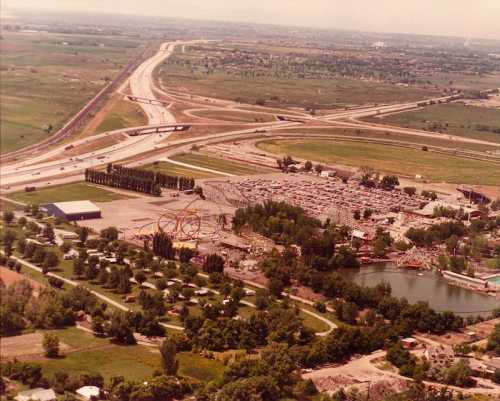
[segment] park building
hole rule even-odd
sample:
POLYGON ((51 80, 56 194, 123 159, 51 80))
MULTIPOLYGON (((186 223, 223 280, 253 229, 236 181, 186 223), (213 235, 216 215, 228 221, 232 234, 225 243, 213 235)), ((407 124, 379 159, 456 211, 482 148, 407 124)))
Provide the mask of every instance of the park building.
POLYGON ((59 202, 42 205, 41 207, 49 216, 62 217, 69 221, 75 221, 92 219, 101 218, 101 209, 93 203, 87 200, 81 201, 59 202))

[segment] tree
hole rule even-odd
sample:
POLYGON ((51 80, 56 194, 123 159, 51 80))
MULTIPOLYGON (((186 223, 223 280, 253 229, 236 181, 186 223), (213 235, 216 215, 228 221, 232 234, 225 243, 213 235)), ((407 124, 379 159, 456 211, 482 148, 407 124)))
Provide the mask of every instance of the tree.
POLYGON ((314 168, 315 172, 319 175, 324 169, 324 168, 321 164, 317 164, 314 168))
POLYGON ((306 161, 304 165, 304 170, 308 172, 312 170, 313 166, 312 162, 310 161, 306 161))
POLYGON ((488 339, 487 346, 487 350, 492 351, 498 356, 500 356, 500 324, 496 324, 494 328, 488 339))
POLYGON ((44 227, 42 231, 42 235, 51 243, 53 243, 55 239, 55 235, 54 230, 51 224, 47 223, 44 227))
POLYGON ((110 322, 106 330, 108 335, 115 338, 116 341, 123 344, 135 344, 136 342, 135 337, 134 339, 133 329, 130 322, 128 314, 123 312, 115 312, 111 317, 110 322))
POLYGON ((59 354, 59 338, 54 334, 49 333, 45 333, 43 339, 43 347, 45 351, 46 356, 50 358, 54 358, 58 356, 59 354))
POLYGON ((282 281, 278 278, 272 277, 268 282, 268 286, 269 292, 273 295, 277 297, 281 297, 281 293, 282 293, 285 287, 282 281))
POLYGON ((353 213, 353 218, 356 220, 360 220, 361 216, 360 210, 356 209, 353 213))
POLYGON ((160 230, 154 234, 153 238, 153 242, 152 249, 154 254, 158 256, 162 257, 166 259, 174 259, 175 255, 175 251, 171 239, 164 231, 160 230))
POLYGON ((174 376, 177 374, 178 366, 179 368, 179 363, 176 357, 177 352, 175 342, 169 339, 165 339, 162 343, 160 347, 161 360, 163 369, 165 375, 174 376))
POLYGON ((3 212, 3 221, 8 225, 9 225, 13 222, 14 218, 15 217, 13 212, 7 210, 3 212))
MULTIPOLYGON (((189 263, 192 257, 196 256, 196 252, 190 248, 182 247, 179 251, 179 259, 181 263, 189 263)), ((225 219, 225 215, 221 215, 224 216, 225 219)))
POLYGON ((463 387, 471 386, 473 384, 473 380, 471 378, 473 372, 470 367, 467 359, 462 359, 456 363, 448 368, 444 373, 444 380, 446 384, 448 384, 463 387))
POLYGON ((207 256, 203 265, 203 270, 208 273, 223 273, 224 267, 224 260, 220 255, 216 254, 211 254, 207 256))
POLYGON ((398 177, 393 175, 388 175, 390 176, 384 176, 379 184, 382 189, 388 190, 392 190, 397 186, 399 186, 399 182, 398 177))
POLYGON ((414 196, 416 193, 416 188, 414 187, 404 187, 403 190, 406 194, 410 196, 414 196))
POLYGON ((387 245, 385 241, 381 238, 377 238, 374 242, 373 247, 373 252, 375 256, 380 258, 385 256, 387 251, 387 245))
POLYGON ((78 234, 80 242, 83 244, 86 242, 89 234, 89 229, 86 227, 80 227, 78 230, 78 234))
POLYGON ((47 251, 45 254, 43 262, 43 267, 49 269, 57 266, 59 262, 59 260, 56 254, 52 251, 47 251))
POLYGON ((140 271, 138 271, 135 275, 134 277, 138 284, 141 285, 146 281, 146 276, 144 272, 140 271))
POLYGON ((113 226, 111 226, 101 230, 100 235, 101 237, 105 239, 109 242, 116 241, 118 238, 119 233, 117 228, 113 226))

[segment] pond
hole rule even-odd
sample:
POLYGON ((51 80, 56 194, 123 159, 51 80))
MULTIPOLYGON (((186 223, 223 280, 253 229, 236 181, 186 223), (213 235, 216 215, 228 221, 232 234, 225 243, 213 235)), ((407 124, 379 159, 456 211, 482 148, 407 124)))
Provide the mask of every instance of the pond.
POLYGON ((392 295, 396 297, 404 297, 411 303, 422 301, 427 301, 432 308, 437 311, 444 311, 448 310, 464 316, 471 315, 487 315, 494 309, 500 307, 500 301, 492 297, 449 284, 445 279, 433 272, 426 271, 420 272, 409 270, 399 269, 390 264, 362 266, 358 269, 348 269, 345 274, 358 284, 366 286, 374 286, 383 281, 388 282, 392 288, 392 295))

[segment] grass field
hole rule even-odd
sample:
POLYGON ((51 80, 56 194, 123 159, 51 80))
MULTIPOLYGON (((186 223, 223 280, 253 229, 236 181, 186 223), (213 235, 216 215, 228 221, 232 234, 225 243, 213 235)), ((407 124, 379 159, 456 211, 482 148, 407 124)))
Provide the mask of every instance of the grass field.
POLYGON ((196 179, 200 178, 207 178, 219 176, 218 174, 203 171, 181 166, 169 162, 161 161, 154 164, 150 164, 140 167, 146 170, 161 172, 167 174, 187 177, 191 177, 196 179))
MULTIPOLYGON (((138 345, 130 346, 121 346, 110 343, 108 339, 100 339, 75 328, 54 331, 62 341, 74 348, 82 348, 82 350, 69 353, 60 359, 36 361, 41 364, 45 374, 49 377, 60 370, 69 373, 79 373, 92 372, 101 373, 106 381, 113 376, 121 375, 130 380, 144 380, 152 376, 155 370, 161 370, 160 356, 158 349, 138 345)), ((182 351, 178 356, 180 366, 179 375, 189 376, 202 381, 210 381, 221 377, 223 370, 222 363, 202 357, 197 354, 182 351)))
POLYGON ((241 99, 242 102, 253 104, 259 99, 264 98, 267 105, 289 107, 309 107, 324 108, 343 107, 347 105, 368 104, 416 100, 428 97, 434 94, 427 91, 417 89, 401 88, 387 84, 376 84, 339 78, 335 80, 319 79, 302 79, 298 78, 288 79, 254 78, 247 78, 217 73, 208 76, 201 73, 191 72, 176 65, 162 66, 162 73, 161 77, 166 87, 179 90, 183 89, 198 95, 231 100, 241 99), (276 97, 280 100, 270 100, 276 97))
POLYGON ((138 39, 89 35, 77 35, 46 33, 22 33, 2 32, 2 60, 0 97, 1 105, 1 152, 7 152, 24 147, 39 141, 57 130, 106 84, 106 80, 112 78, 126 63, 132 56, 139 43, 138 39), (53 129, 48 132, 49 125, 53 129))
POLYGON ((147 119, 139 105, 120 99, 113 106, 108 114, 100 124, 95 128, 95 133, 100 133, 113 130, 130 127, 146 125, 147 123, 147 119))
POLYGON ((332 163, 350 166, 366 166, 382 172, 412 176, 419 174, 425 179, 436 182, 491 185, 500 185, 500 165, 491 163, 450 156, 441 155, 435 153, 384 145, 363 143, 321 140, 272 140, 258 143, 260 149, 277 154, 286 154, 300 158, 313 160, 325 163, 332 163))
POLYGON ((82 182, 78 183, 75 183, 49 187, 38 189, 33 192, 18 192, 7 195, 7 197, 16 201, 28 204, 40 204, 52 202, 58 202, 82 200, 87 200, 99 202, 104 202, 128 198, 128 196, 112 192, 105 189, 93 186, 92 186, 82 182))
POLYGON ((500 130, 500 110, 473 106, 466 106, 456 103, 431 106, 420 110, 403 113, 399 113, 380 118, 371 118, 371 121, 424 130, 437 130, 445 134, 461 136, 495 142, 500 144, 500 133, 494 133, 491 129, 496 129, 500 130), (485 131, 484 127, 488 127, 489 131, 485 131))
POLYGON ((170 159, 177 161, 194 165, 201 167, 236 175, 245 175, 260 174, 273 171, 274 170, 248 164, 234 162, 215 157, 212 157, 204 154, 196 153, 188 153, 174 156, 170 159))
MULTIPOLYGON (((208 75, 205 66, 206 58, 219 58, 217 46, 205 45, 202 51, 188 46, 186 52, 177 52, 157 70, 159 81, 170 89, 210 97, 240 101, 245 103, 254 104, 262 98, 269 107, 312 107, 316 109, 327 109, 356 104, 368 104, 414 100, 433 96, 434 91, 415 88, 405 88, 390 84, 379 83, 343 78, 339 76, 325 78, 307 77, 293 73, 289 74, 288 65, 277 62, 273 69, 287 71, 280 75, 273 75, 270 70, 266 70, 270 75, 251 73, 259 68, 259 60, 245 60, 245 67, 234 67, 225 73, 224 68, 214 67, 208 75)), ((239 44, 233 47, 252 52, 263 52, 279 56, 285 53, 294 53, 307 58, 311 53, 311 49, 300 49, 292 47, 280 47, 254 43, 245 45, 239 44)))
POLYGON ((203 110, 193 111, 192 114, 196 116, 206 118, 234 122, 246 122, 244 123, 265 122, 274 121, 275 119, 272 114, 266 114, 254 112, 240 112, 228 110, 203 110))
MULTIPOLYGON (((397 141, 451 149, 460 149, 477 151, 482 152, 500 149, 500 146, 463 142, 459 142, 451 140, 445 138, 444 134, 442 138, 432 138, 415 135, 377 130, 357 129, 327 128, 309 128, 300 127, 296 128, 289 128, 285 130, 280 130, 279 132, 302 134, 305 136, 312 135, 345 136, 397 141)), ((379 119, 377 122, 380 123, 379 119)))

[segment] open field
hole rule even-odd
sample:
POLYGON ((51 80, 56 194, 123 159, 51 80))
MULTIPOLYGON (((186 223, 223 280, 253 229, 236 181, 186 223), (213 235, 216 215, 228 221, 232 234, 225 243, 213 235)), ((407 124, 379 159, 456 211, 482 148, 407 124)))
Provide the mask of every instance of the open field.
MULTIPOLYGON (((113 376, 121 375, 130 380, 143 380, 152 376, 155 370, 161 370, 161 365, 159 352, 156 348, 152 348, 139 345, 129 346, 121 346, 113 344, 107 339, 98 338, 72 327, 64 330, 54 330, 62 342, 69 345, 72 350, 64 358, 50 360, 46 359, 38 360, 47 376, 52 376, 55 372, 62 371, 73 373, 96 372, 102 374, 106 381, 113 376)), ((182 351, 178 356, 180 366, 179 371, 180 375, 190 376, 202 381, 208 381, 219 378, 222 374, 223 368, 222 363, 202 357, 196 354, 182 351)))
POLYGON ((82 182, 80 183, 75 183, 49 187, 38 189, 33 192, 18 192, 7 195, 7 197, 16 201, 28 204, 40 204, 52 202, 58 202, 82 200, 87 200, 99 202, 104 202, 128 198, 128 196, 109 191, 102 188, 89 185, 82 182))
POLYGON ((18 273, 3 266, 0 266, 0 280, 7 286, 9 286, 23 280, 28 280, 32 286, 34 290, 39 291, 42 286, 39 282, 32 279, 27 278, 24 274, 18 273))
POLYGON ((500 78, 499 74, 479 75, 448 73, 442 72, 429 76, 423 76, 422 79, 429 80, 433 83, 441 87, 451 87, 463 90, 482 90, 495 88, 499 86, 500 78))
POLYGON ((247 122, 251 123, 256 122, 265 122, 274 121, 275 119, 273 115, 254 112, 241 112, 229 110, 212 110, 209 109, 205 110, 201 110, 193 111, 191 114, 195 116, 211 119, 234 122, 247 122))
POLYGON ((119 98, 113 105, 110 111, 95 129, 95 133, 99 133, 124 128, 138 126, 147 125, 147 119, 139 105, 119 98))
POLYGON ((144 169, 152 171, 161 172, 167 174, 187 177, 191 177, 196 179, 201 178, 207 178, 220 176, 218 174, 207 172, 186 167, 177 165, 172 163, 163 161, 160 161, 155 163, 142 166, 140 167, 144 169))
POLYGON ((273 171, 271 169, 267 169, 263 167, 255 166, 248 164, 234 162, 215 157, 212 157, 208 155, 197 153, 189 153, 185 154, 182 154, 171 157, 171 159, 177 161, 219 171, 236 175, 243 175, 260 174, 273 171))
POLYGON ((326 109, 356 104, 368 104, 414 100, 429 97, 436 93, 434 90, 408 87, 401 87, 391 84, 358 79, 343 78, 340 71, 332 72, 323 64, 317 67, 310 59, 307 68, 298 67, 297 57, 304 61, 321 55, 318 49, 305 49, 250 43, 233 43, 221 46, 207 44, 202 47, 188 46, 186 52, 177 52, 158 69, 158 78, 165 88, 204 96, 238 101, 275 107, 294 107, 326 109), (207 67, 206 59, 218 60, 207 67), (241 54, 233 54, 234 49, 241 54))
POLYGON ((139 44, 137 39, 88 35, 73 35, 46 33, 21 33, 3 32, 2 49, 2 66, 1 75, 2 85, 0 93, 2 120, 1 125, 1 152, 8 152, 35 143, 56 131, 89 100, 121 69, 132 56, 139 44))
MULTIPOLYGON (((343 128, 332 128, 328 127, 320 128, 298 127, 296 128, 288 128, 281 130, 275 132, 280 133, 289 133, 304 134, 304 136, 313 135, 347 136, 365 138, 397 141, 452 149, 462 149, 482 152, 487 151, 491 151, 500 149, 500 145, 498 146, 464 142, 459 142, 447 139, 445 134, 442 138, 426 137, 402 133, 391 132, 379 130, 343 128)), ((377 120, 378 123, 384 123, 384 120, 377 120)))
POLYGON ((405 175, 412 177, 419 173, 425 179, 432 181, 442 181, 452 183, 493 185, 500 185, 500 169, 498 164, 450 156, 446 156, 430 152, 376 144, 321 140, 273 140, 259 142, 256 147, 275 154, 285 154, 305 159, 328 163, 359 167, 366 166, 381 172, 405 175))
POLYGON ((423 109, 409 112, 394 114, 379 118, 371 118, 370 121, 404 127, 430 131, 436 131, 445 134, 454 135, 500 143, 500 110, 490 109, 484 107, 466 106, 455 103, 431 106, 423 109), (498 129, 498 133, 492 131, 498 129))
POLYGON ((387 84, 376 84, 339 78, 335 80, 317 79, 283 79, 261 78, 246 78, 217 73, 209 76, 201 73, 192 73, 173 65, 168 68, 162 67, 162 79, 166 88, 173 88, 177 90, 185 90, 193 94, 231 100, 239 99, 243 102, 253 104, 259 99, 264 98, 267 105, 289 107, 309 107, 324 108, 343 107, 347 105, 368 104, 416 100, 428 97, 434 94, 427 91, 417 89, 401 88, 387 84))

